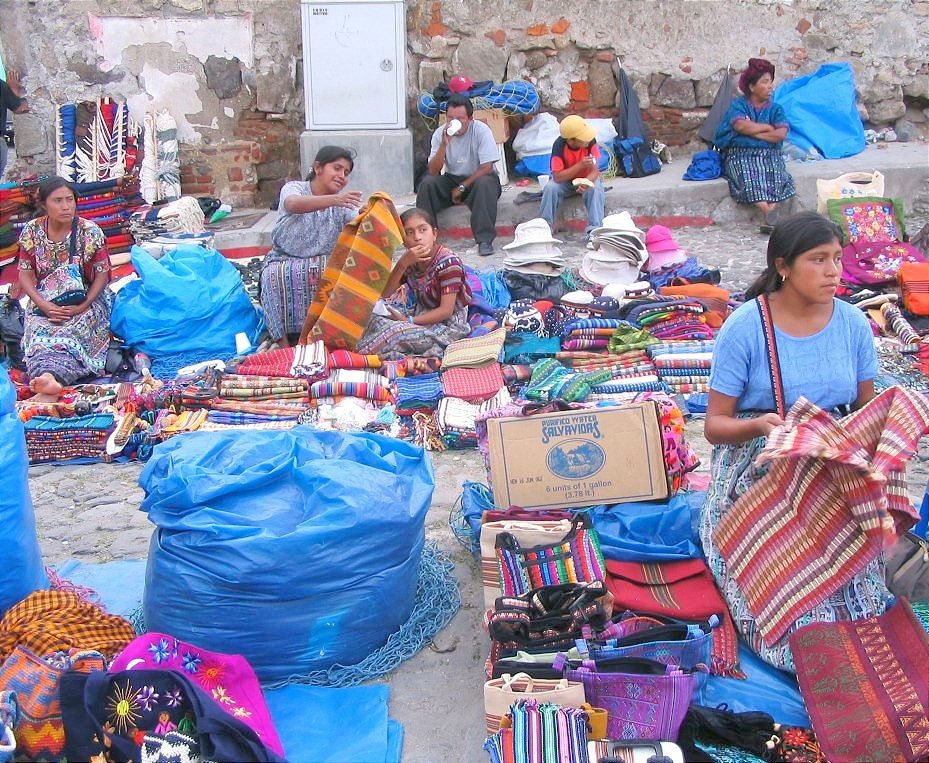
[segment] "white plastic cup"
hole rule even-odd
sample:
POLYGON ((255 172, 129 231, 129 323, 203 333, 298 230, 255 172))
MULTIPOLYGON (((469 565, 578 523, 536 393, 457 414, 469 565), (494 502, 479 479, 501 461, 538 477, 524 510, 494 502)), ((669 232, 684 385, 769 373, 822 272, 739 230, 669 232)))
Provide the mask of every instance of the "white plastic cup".
POLYGON ((449 136, 454 136, 460 131, 462 127, 462 123, 457 119, 451 119, 448 123, 446 131, 449 136))
POLYGON ((251 347, 251 343, 246 333, 244 332, 239 332, 235 335, 236 353, 240 355, 248 351, 251 347))
POLYGON ((550 174, 538 175, 538 180, 540 188, 544 189, 550 180, 550 174))

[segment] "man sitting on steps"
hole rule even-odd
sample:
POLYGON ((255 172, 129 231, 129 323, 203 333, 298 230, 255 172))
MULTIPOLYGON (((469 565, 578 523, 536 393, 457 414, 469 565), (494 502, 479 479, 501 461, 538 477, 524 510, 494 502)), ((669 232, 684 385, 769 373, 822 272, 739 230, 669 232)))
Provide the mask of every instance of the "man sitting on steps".
POLYGON ((493 243, 496 233, 497 202, 502 190, 494 164, 499 160, 499 151, 490 128, 486 124, 473 119, 473 106, 467 96, 453 95, 448 101, 446 113, 447 121, 436 129, 432 136, 427 175, 422 178, 417 195, 417 207, 426 210, 437 220, 440 211, 454 205, 465 203, 471 211, 471 228, 481 256, 494 254, 493 243))

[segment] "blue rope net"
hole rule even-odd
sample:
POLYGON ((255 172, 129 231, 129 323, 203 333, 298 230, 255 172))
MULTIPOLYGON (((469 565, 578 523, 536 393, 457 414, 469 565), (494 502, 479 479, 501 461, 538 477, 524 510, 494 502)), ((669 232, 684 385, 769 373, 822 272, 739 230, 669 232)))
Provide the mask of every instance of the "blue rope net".
MULTIPOLYGON (((451 622, 462 604, 457 581, 453 573, 453 563, 447 555, 440 551, 434 542, 427 542, 423 548, 417 585, 410 617, 397 631, 390 635, 385 644, 354 665, 335 664, 326 670, 318 670, 303 674, 296 674, 280 681, 264 684, 265 688, 277 688, 292 684, 337 687, 355 686, 386 674, 417 653, 451 622)), ((128 618, 138 634, 146 632, 143 610, 140 604, 128 618)))
MULTIPOLYGON (((526 115, 534 113, 539 110, 541 103, 537 90, 531 82, 520 80, 511 80, 491 87, 486 95, 472 97, 471 101, 474 109, 502 109, 506 115, 526 115)), ((431 128, 436 127, 439 114, 445 110, 447 104, 437 102, 430 93, 422 93, 417 100, 417 108, 426 125, 431 128)))
POLYGON ((174 379, 181 368, 203 362, 220 359, 215 351, 199 351, 195 350, 158 356, 151 359, 151 373, 156 379, 169 380, 174 379))

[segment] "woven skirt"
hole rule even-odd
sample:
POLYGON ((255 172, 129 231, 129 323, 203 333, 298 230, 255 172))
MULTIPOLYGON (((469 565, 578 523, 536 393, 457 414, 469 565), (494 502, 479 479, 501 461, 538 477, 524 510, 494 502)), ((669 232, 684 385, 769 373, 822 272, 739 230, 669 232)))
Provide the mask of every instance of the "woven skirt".
POLYGON ((707 563, 728 606, 736 627, 750 648, 764 660, 777 668, 795 672, 788 641, 790 633, 809 623, 855 620, 882 614, 891 595, 884 582, 883 562, 880 558, 871 563, 847 584, 799 618, 773 647, 768 647, 764 642, 736 580, 729 574, 726 563, 713 543, 712 534, 719 521, 746 490, 766 473, 768 466, 754 466, 755 459, 764 447, 766 439, 762 437, 737 445, 718 445, 713 448, 711 463, 711 480, 700 518, 700 535, 707 563))
POLYGON ((745 147, 733 146, 725 152, 724 173, 728 182, 731 196, 739 203, 774 202, 783 202, 796 194, 791 176, 787 170, 784 158, 779 147, 765 148, 745 147))
POLYGON ((278 341, 287 335, 300 333, 317 289, 326 258, 316 257, 303 259, 278 255, 272 251, 263 261, 259 283, 259 297, 269 334, 273 340, 278 341))

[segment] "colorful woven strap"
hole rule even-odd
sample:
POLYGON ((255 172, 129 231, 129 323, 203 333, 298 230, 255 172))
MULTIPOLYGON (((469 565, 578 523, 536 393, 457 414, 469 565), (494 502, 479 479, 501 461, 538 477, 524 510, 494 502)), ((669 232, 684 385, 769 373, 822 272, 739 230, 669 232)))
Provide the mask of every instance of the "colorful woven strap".
POLYGON ((776 343, 775 328, 766 295, 760 295, 756 300, 762 324, 773 397, 777 414, 782 418, 786 417, 787 409, 776 343))

